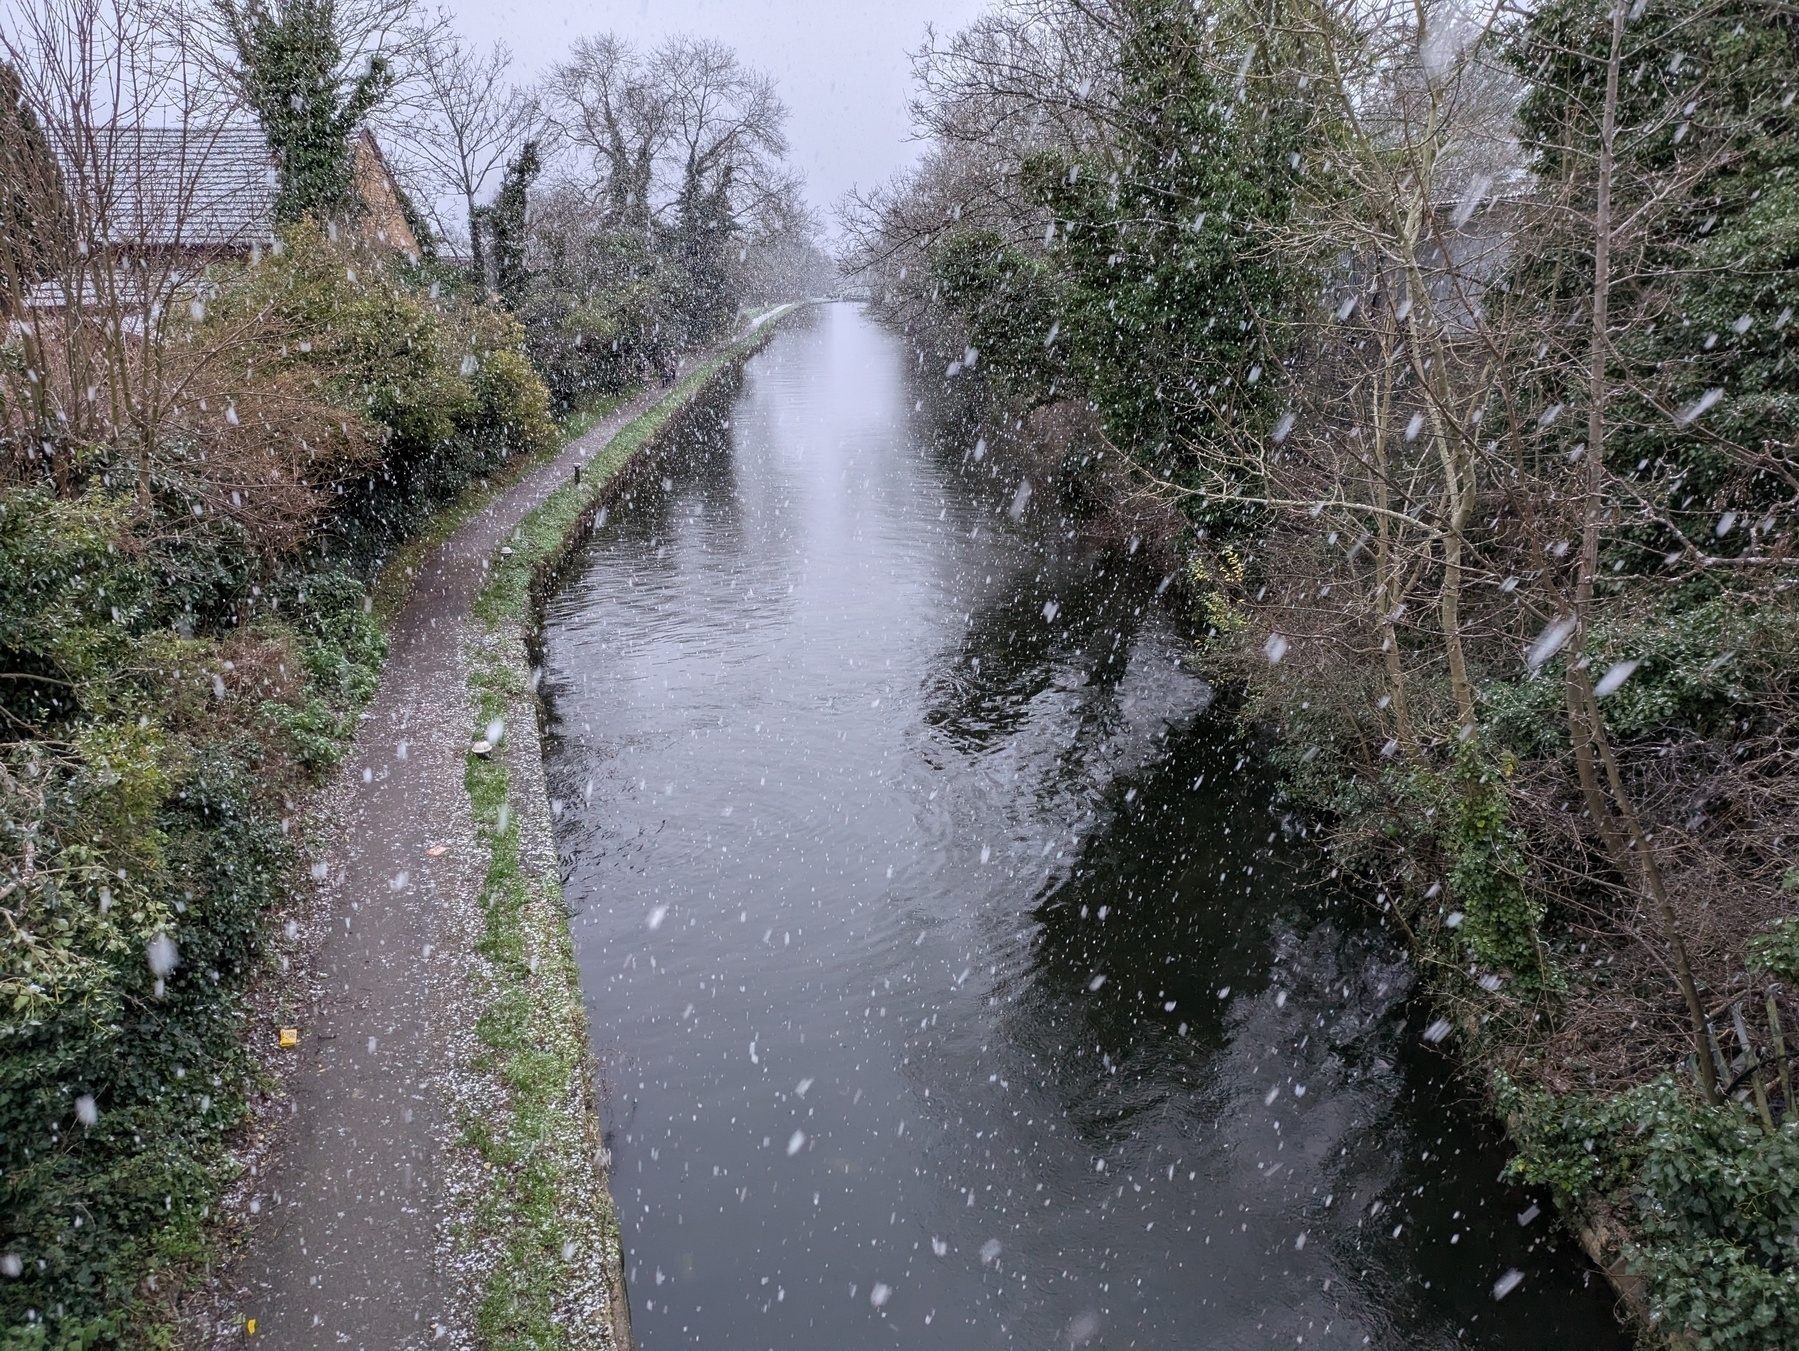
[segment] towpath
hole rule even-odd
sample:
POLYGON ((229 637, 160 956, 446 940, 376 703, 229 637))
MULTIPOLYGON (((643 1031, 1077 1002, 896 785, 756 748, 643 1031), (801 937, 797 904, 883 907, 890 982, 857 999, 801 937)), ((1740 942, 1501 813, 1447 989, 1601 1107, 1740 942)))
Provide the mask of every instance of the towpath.
POLYGON ((391 648, 380 686, 325 807, 331 825, 314 872, 326 890, 296 1012, 301 1036, 267 1157, 242 1204, 252 1214, 244 1252, 203 1301, 205 1326, 189 1326, 189 1344, 240 1344, 254 1319, 254 1342, 284 1348, 397 1348, 472 1346, 446 1202, 446 1178, 454 1143, 449 1077, 474 1057, 468 953, 485 863, 463 781, 473 713, 466 661, 474 604, 492 556, 515 526, 632 420, 670 392, 654 388, 631 400, 497 496, 428 557, 390 631, 391 648))

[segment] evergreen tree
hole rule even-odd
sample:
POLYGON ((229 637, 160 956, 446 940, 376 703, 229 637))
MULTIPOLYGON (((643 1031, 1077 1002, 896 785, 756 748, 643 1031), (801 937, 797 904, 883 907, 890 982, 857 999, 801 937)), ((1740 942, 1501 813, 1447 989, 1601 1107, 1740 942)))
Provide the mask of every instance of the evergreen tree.
POLYGON ((1040 260, 994 236, 951 235, 933 250, 934 276, 947 301, 971 318, 980 352, 992 371, 1016 387, 1035 384, 1042 396, 1084 395, 1096 404, 1109 436, 1156 472, 1177 477, 1199 454, 1218 455, 1231 429, 1263 424, 1277 405, 1284 321, 1295 309, 1300 278, 1265 245, 1266 231, 1287 221, 1297 178, 1291 158, 1304 124, 1302 110, 1285 98, 1257 42, 1180 0, 1130 0, 1125 9, 1119 68, 1121 90, 1110 152, 1104 159, 1043 152, 1024 162, 1025 180, 1052 217, 1047 246, 1040 260))
POLYGON ((62 210, 62 178, 39 121, 24 99, 19 76, 11 67, 0 62, 0 315, 14 305, 13 297, 44 276, 52 264, 55 232, 54 219, 62 210))
POLYGON ((336 3, 329 0, 219 0, 238 61, 237 75, 244 97, 260 123, 277 161, 280 180, 274 215, 282 223, 355 214, 359 206, 353 180, 353 136, 392 86, 395 79, 385 56, 373 56, 362 74, 347 79, 340 74, 343 46, 336 3))
POLYGON ((543 170, 538 142, 527 140, 517 157, 508 163, 495 202, 480 212, 480 233, 485 235, 487 252, 484 260, 490 287, 516 312, 523 301, 529 276, 526 265, 525 248, 529 188, 543 170))
POLYGON ((1215 430, 1264 421, 1276 405, 1282 321, 1292 312, 1295 278, 1265 246, 1265 230, 1286 223, 1296 178, 1288 159, 1297 142, 1295 119, 1284 115, 1275 89, 1263 87, 1248 96, 1249 69, 1234 82, 1219 68, 1226 55, 1200 12, 1177 0, 1144 0, 1135 10, 1121 60, 1125 113, 1116 168, 1104 176, 1041 160, 1030 167, 1059 228, 1059 261, 1068 281, 1064 326, 1071 367, 1089 372, 1090 389, 1116 439, 1173 473, 1183 448, 1216 441, 1215 430))
POLYGON ((716 182, 708 184, 696 173, 689 171, 677 203, 673 253, 686 278, 685 337, 692 343, 704 343, 723 331, 737 312, 739 301, 729 257, 734 231, 730 200, 731 179, 729 169, 721 171, 716 182))

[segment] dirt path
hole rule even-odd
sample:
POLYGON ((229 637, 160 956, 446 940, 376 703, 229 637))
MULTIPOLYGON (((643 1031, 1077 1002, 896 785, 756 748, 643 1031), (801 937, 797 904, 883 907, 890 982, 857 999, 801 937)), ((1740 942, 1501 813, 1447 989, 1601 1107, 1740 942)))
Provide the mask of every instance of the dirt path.
POLYGON ((390 627, 391 655, 342 777, 323 805, 334 825, 322 856, 326 897, 298 1019, 302 1035, 274 1148, 244 1203, 252 1213, 247 1251, 207 1302, 212 1308, 195 1341, 237 1345, 255 1319, 255 1340, 279 1348, 470 1346, 443 1194, 453 1134, 448 1076, 476 1054, 469 1014, 469 962, 483 867, 463 778, 473 714, 465 655, 475 625, 470 613, 490 559, 510 530, 632 419, 668 393, 658 388, 636 398, 500 495, 427 559, 407 604, 390 627))

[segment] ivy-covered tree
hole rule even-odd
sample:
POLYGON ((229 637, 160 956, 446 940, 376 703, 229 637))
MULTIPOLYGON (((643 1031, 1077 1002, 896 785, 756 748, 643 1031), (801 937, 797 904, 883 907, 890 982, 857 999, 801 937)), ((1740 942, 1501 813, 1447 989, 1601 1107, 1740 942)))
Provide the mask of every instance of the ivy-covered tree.
POLYGON ((1228 429, 1270 421, 1278 402, 1278 366, 1285 344, 1282 323, 1294 310, 1297 278, 1265 242, 1289 217, 1296 178, 1289 158, 1297 146, 1298 120, 1283 107, 1276 83, 1255 69, 1255 39, 1246 33, 1223 39, 1191 5, 1171 0, 1139 0, 1120 53, 1124 116, 1112 168, 1046 156, 1028 162, 1026 171, 1057 223, 1055 258, 1067 279, 1062 336, 1071 368, 1082 372, 1114 438, 1166 473, 1177 474, 1180 461, 1228 429), (1226 68, 1235 46, 1242 46, 1242 72, 1226 68))
POLYGON ((672 229, 674 258, 686 274, 687 290, 684 320, 689 342, 706 342, 726 328, 738 309, 737 289, 729 255, 736 229, 730 202, 731 174, 728 166, 711 185, 697 174, 690 171, 677 204, 675 221, 672 229))
POLYGON ((354 183, 353 137, 393 85, 395 76, 386 57, 374 54, 361 74, 345 75, 343 28, 336 0, 217 0, 237 60, 236 74, 243 97, 260 123, 278 164, 279 186, 274 215, 282 223, 355 214, 358 206, 354 183))
POLYGON ((990 227, 976 227, 957 230, 941 241, 932 252, 932 277, 943 303, 963 315, 968 322, 978 361, 984 362, 992 382, 1011 395, 1029 400, 1047 400, 1062 392, 1077 392, 1080 383, 1069 380, 1064 356, 1069 346, 1058 342, 1068 303, 1068 284, 1053 260, 1035 256, 990 227))
POLYGON ((419 247, 420 258, 432 262, 437 261, 439 240, 431 222, 420 208, 414 198, 403 186, 396 182, 393 186, 396 202, 405 221, 419 247))
POLYGON ((1293 157, 1305 114, 1283 91, 1256 38, 1176 0, 1133 0, 1124 6, 1118 57, 1119 96, 1103 153, 1041 150, 1021 165, 1025 187, 1049 214, 1042 257, 991 236, 952 232, 933 251, 933 277, 947 301, 968 317, 989 369, 1013 385, 1035 382, 1043 396, 1080 395, 1095 402, 1109 436, 1157 473, 1177 478, 1199 455, 1220 455, 1236 429, 1268 423, 1278 405, 1279 367, 1286 344, 1283 322, 1295 310, 1299 278, 1265 241, 1290 215, 1297 176, 1293 157))
POLYGON ((526 141, 518 156, 508 163, 495 201, 489 207, 477 208, 477 246, 485 235, 486 256, 482 261, 489 287, 516 313, 523 299, 529 278, 525 258, 528 191, 543 169, 538 142, 526 141))

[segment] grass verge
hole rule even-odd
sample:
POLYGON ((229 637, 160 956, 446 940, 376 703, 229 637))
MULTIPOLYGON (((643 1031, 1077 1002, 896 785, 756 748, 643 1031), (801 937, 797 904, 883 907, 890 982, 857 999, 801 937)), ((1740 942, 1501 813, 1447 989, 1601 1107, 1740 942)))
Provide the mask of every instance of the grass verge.
MULTIPOLYGON (((480 840, 490 856, 479 901, 483 922, 477 946, 491 980, 475 1028, 482 1052, 477 1068, 498 1078, 506 1108, 499 1120, 465 1120, 462 1139, 488 1166, 491 1185, 478 1202, 468 1237, 497 1253, 498 1262, 475 1312, 481 1344, 499 1349, 588 1345, 606 1314, 605 1290, 590 1273, 617 1257, 617 1219, 588 1183, 600 1145, 587 1074, 588 1056, 577 969, 555 869, 531 866, 529 831, 548 829, 527 798, 531 783, 516 784, 504 759, 469 757, 465 776, 480 840)), ((527 681, 495 642, 482 649, 472 680, 483 731, 496 720, 528 730, 532 713, 527 681)), ((513 732, 507 743, 534 755, 535 738, 513 732)))
POLYGON ((557 456, 568 443, 589 432, 631 397, 636 390, 598 396, 585 407, 568 415, 559 424, 555 443, 537 452, 512 459, 497 473, 468 486, 460 494, 435 512, 421 530, 393 553, 370 587, 375 611, 386 622, 403 608, 418 574, 426 559, 505 489, 557 456))

